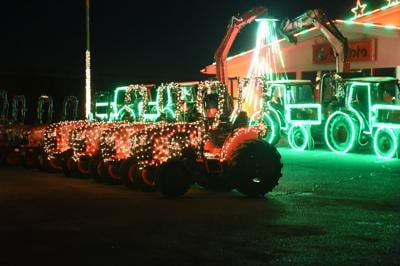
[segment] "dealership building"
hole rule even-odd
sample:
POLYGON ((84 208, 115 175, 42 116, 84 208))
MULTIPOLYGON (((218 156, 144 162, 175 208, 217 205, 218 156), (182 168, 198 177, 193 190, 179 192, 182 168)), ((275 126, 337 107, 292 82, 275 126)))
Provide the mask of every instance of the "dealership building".
MULTIPOLYGON (((354 18, 349 20, 333 20, 336 26, 344 36, 348 39, 349 49, 350 68, 354 71, 362 71, 368 74, 379 76, 393 76, 400 79, 400 1, 388 1, 389 4, 379 9, 368 12, 355 13, 354 18)), ((282 52, 285 64, 284 69, 278 65, 278 72, 286 72, 289 79, 302 79, 315 80, 317 72, 335 71, 336 67, 335 58, 331 46, 322 34, 320 30, 315 27, 302 32, 297 35, 297 44, 292 44, 284 40, 280 40, 280 48, 282 52)), ((226 62, 226 68, 228 77, 232 79, 246 77, 253 57, 254 50, 248 51, 228 58, 226 62)), ((215 63, 201 70, 202 73, 216 75, 215 63)))

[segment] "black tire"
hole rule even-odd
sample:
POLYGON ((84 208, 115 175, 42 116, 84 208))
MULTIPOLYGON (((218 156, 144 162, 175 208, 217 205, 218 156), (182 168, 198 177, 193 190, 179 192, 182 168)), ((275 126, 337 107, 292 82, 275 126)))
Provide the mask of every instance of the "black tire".
POLYGON ((336 113, 328 119, 325 129, 326 143, 329 148, 333 151, 339 153, 345 153, 353 151, 358 145, 358 138, 360 131, 358 123, 355 119, 344 113, 336 113))
POLYGON ((58 171, 62 169, 60 165, 60 163, 57 159, 53 158, 49 160, 47 154, 43 152, 39 152, 39 153, 37 156, 37 162, 36 164, 38 169, 45 172, 53 173, 58 171))
POLYGON ((153 192, 157 190, 157 188, 155 178, 156 167, 150 166, 146 168, 141 170, 138 170, 138 183, 137 181, 138 186, 142 191, 147 192, 153 192))
POLYGON ((76 162, 76 166, 78 173, 79 177, 85 178, 89 178, 91 176, 90 167, 90 157, 88 156, 83 156, 76 162))
POLYGON ((22 159, 22 163, 23 167, 30 168, 34 168, 38 163, 38 152, 35 150, 26 150, 23 154, 22 159))
POLYGON ((379 157, 387 159, 394 157, 398 151, 398 147, 399 145, 397 143, 396 136, 393 130, 388 128, 380 128, 375 132, 374 137, 374 148, 375 154, 379 157))
POLYGON ((8 152, 8 148, 4 147, 1 147, 0 150, 0 165, 1 165, 5 164, 6 156, 8 152))
POLYGON ((115 185, 116 184, 120 184, 121 178, 119 174, 119 162, 105 162, 103 168, 104 166, 104 171, 108 172, 102 175, 105 179, 105 182, 109 184, 115 185))
POLYGON ((227 173, 231 181, 233 188, 245 195, 249 197, 261 197, 272 190, 277 185, 282 174, 282 169, 281 156, 275 147, 267 142, 262 140, 252 140, 243 143, 236 149, 231 158, 227 163, 227 173))
POLYGON ((11 167, 17 167, 21 165, 22 161, 22 157, 21 152, 17 151, 13 149, 7 154, 6 159, 6 164, 11 167))
POLYGON ((300 151, 304 150, 310 147, 313 142, 312 137, 304 126, 300 125, 294 125, 289 129, 288 136, 288 141, 290 146, 293 150, 300 151))
POLYGON ((184 195, 189 189, 192 183, 191 180, 190 173, 184 162, 179 160, 169 160, 161 165, 156 172, 156 182, 157 188, 161 194, 167 197, 178 197, 184 195))
POLYGON ((138 167, 136 159, 132 158, 128 158, 128 159, 122 161, 119 166, 119 174, 121 178, 121 183, 127 187, 131 189, 135 188, 137 184, 138 180, 137 181, 139 172, 138 171, 138 167))
POLYGON ((62 153, 62 171, 65 176, 70 177, 77 176, 79 173, 76 163, 72 158, 73 152, 72 150, 68 150, 62 153))
POLYGON ((103 182, 103 180, 100 174, 100 169, 101 159, 102 161, 100 154, 95 154, 97 155, 92 156, 89 161, 89 165, 90 177, 94 179, 97 182, 103 182))

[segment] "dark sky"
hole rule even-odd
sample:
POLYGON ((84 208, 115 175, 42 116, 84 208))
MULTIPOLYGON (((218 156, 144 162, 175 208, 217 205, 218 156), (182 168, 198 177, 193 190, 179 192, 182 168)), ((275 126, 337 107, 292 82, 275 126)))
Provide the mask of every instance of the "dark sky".
MULTIPOLYGON (((198 72, 201 68, 213 62, 213 55, 223 36, 231 16, 248 10, 257 5, 265 5, 269 10, 269 15, 277 18, 294 17, 308 9, 317 7, 325 9, 331 18, 351 18, 350 8, 355 5, 356 0, 312 0, 302 1, 296 0, 282 1, 272 0, 239 0, 233 1, 219 0, 183 1, 91 0, 91 41, 93 85, 96 90, 112 89, 119 85, 138 83, 196 80, 204 77, 198 72)), ((81 92, 84 85, 85 14, 84 0, 52 1, 44 0, 34 1, 21 0, 2 2, 0 14, 0 31, 2 37, 0 41, 0 89, 7 89, 14 93, 33 91, 51 94, 76 93, 81 92)), ((254 22, 240 33, 232 50, 232 54, 251 48, 254 44, 256 27, 254 22)), ((369 1, 369 10, 387 3, 383 0, 369 1)))

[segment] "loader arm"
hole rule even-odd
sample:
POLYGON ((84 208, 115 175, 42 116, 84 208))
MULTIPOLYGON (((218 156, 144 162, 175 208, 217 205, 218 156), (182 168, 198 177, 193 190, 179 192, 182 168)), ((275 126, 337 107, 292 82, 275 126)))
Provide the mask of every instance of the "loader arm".
POLYGON ((296 34, 300 32, 314 27, 318 29, 325 37, 332 47, 336 58, 336 72, 350 72, 350 66, 348 52, 348 40, 343 35, 330 18, 320 9, 312 9, 314 10, 309 10, 294 19, 286 19, 282 21, 280 28, 281 33, 289 42, 293 43, 297 42, 296 34))
POLYGON ((228 80, 225 62, 228 54, 236 37, 241 29, 246 25, 250 23, 254 20, 259 16, 267 11, 267 9, 261 6, 248 11, 238 17, 232 17, 231 22, 228 26, 228 28, 224 36, 224 37, 216 51, 214 56, 216 63, 216 75, 218 80, 224 84, 228 86, 228 80))

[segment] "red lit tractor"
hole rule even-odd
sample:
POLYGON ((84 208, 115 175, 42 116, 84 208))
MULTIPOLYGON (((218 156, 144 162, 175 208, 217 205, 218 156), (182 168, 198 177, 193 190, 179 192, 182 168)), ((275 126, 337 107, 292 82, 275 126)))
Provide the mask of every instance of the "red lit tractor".
POLYGON ((226 188, 235 189, 247 196, 254 197, 262 196, 273 189, 278 183, 281 173, 282 166, 277 149, 262 139, 268 129, 263 125, 248 127, 245 113, 238 116, 244 121, 237 120, 233 124, 229 120, 226 101, 227 95, 225 86, 217 81, 207 81, 199 84, 197 91, 196 108, 201 121, 195 122, 155 123, 144 128, 131 136, 131 145, 130 156, 121 164, 120 171, 121 175, 127 175, 128 180, 134 184, 138 179, 141 186, 149 190, 157 189, 166 196, 179 196, 184 194, 189 188, 196 176, 204 180, 211 181, 216 178, 223 180, 226 188))

